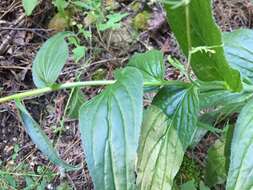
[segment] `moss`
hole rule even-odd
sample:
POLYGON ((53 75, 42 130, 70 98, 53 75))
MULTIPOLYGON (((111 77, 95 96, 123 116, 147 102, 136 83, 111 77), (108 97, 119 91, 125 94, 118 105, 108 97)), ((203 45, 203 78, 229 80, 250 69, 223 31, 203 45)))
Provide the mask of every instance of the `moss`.
POLYGON ((196 161, 192 159, 187 156, 184 156, 184 159, 180 169, 177 175, 175 180, 178 185, 182 184, 188 181, 193 180, 197 183, 195 184, 199 184, 200 180, 201 182, 201 177, 202 175, 200 166, 196 163, 196 161))
POLYGON ((60 32, 65 30, 65 29, 69 27, 70 23, 70 17, 68 15, 70 14, 66 12, 66 15, 62 15, 59 13, 55 14, 53 18, 51 19, 49 23, 48 28, 57 31, 55 32, 60 32))
POLYGON ((133 3, 131 7, 131 8, 134 12, 138 12, 142 7, 142 4, 141 3, 137 1, 138 2, 133 3))
POLYGON ((102 68, 98 69, 94 72, 92 76, 92 80, 101 80, 105 79, 107 71, 104 69, 100 69, 102 68))
POLYGON ((146 30, 148 27, 148 22, 151 16, 151 15, 148 11, 144 11, 136 15, 133 21, 133 27, 137 30, 146 30))

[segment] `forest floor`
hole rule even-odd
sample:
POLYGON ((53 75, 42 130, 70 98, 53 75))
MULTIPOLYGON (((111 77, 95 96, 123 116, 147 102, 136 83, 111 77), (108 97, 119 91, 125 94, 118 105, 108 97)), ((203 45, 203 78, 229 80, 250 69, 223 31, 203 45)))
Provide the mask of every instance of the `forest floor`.
MULTIPOLYGON (((85 165, 84 156, 80 143, 78 121, 64 117, 64 106, 68 99, 69 91, 63 90, 25 101, 27 108, 39 123, 50 139, 54 141, 61 157, 69 163, 76 165, 83 164, 83 169, 66 174, 63 178, 57 173, 57 169, 39 152, 29 138, 21 124, 13 102, 6 103, 0 105, 0 189, 7 187, 11 189, 25 189, 28 183, 40 184, 44 183, 47 189, 55 189, 66 182, 74 189, 92 189, 92 182, 85 165), (57 130, 64 122, 64 129, 60 134, 57 130)), ((78 72, 81 80, 101 79, 112 79, 112 72, 116 69, 124 66, 132 54, 136 52, 143 52, 149 49, 154 48, 162 50, 165 55, 170 55, 184 62, 185 58, 182 55, 165 19, 165 15, 159 3, 151 3, 147 1, 141 1, 138 10, 132 10, 131 1, 120 0, 116 11, 128 12, 128 17, 122 21, 122 29, 110 32, 115 37, 108 41, 107 32, 100 34, 94 32, 92 42, 82 39, 81 43, 87 47, 86 56, 87 61, 83 60, 76 63, 70 58, 58 80, 62 82, 74 81, 78 72), (132 22, 136 16, 145 10, 151 15, 145 26, 134 33, 136 37, 132 37, 132 22)), ((41 46, 55 31, 48 28, 49 23, 56 11, 49 0, 42 1, 30 17, 25 16, 21 0, 0 0, 0 97, 30 89, 35 88, 32 80, 31 67, 36 53, 41 46)), ((253 28, 253 6, 249 0, 213 0, 214 13, 217 23, 223 31, 231 31, 238 28, 253 28)), ((208 147, 212 145, 217 137, 211 133, 206 135, 194 150, 189 150, 189 156, 194 151, 194 158, 200 166, 204 164, 208 147)), ((179 72, 166 64, 166 77, 171 80, 180 78, 179 72)), ((88 88, 83 91, 88 100, 100 92, 102 88, 88 88)), ((83 23, 83 16, 75 13, 72 18, 78 22, 83 23)), ((222 186, 218 187, 215 189, 222 189, 222 186)), ((147 97, 147 103, 149 103, 149 97, 147 97)))

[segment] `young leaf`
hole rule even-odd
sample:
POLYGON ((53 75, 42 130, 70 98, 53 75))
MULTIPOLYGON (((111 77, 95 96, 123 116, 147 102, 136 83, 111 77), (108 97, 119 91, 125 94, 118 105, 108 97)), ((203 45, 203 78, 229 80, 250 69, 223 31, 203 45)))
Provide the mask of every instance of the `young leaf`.
POLYGON ((177 173, 183 160, 184 153, 182 145, 179 139, 176 131, 172 121, 163 113, 163 111, 155 106, 151 106, 145 113, 142 127, 140 141, 138 151, 137 176, 137 184, 139 190, 168 190, 172 189, 173 184, 173 180, 177 173))
POLYGON ((128 65, 129 66, 135 67, 139 69, 142 73, 144 78, 144 81, 151 82, 162 81, 164 80, 165 72, 163 56, 162 52, 157 50, 150 50, 150 51, 143 53, 138 53, 133 56, 132 57, 129 62, 128 65))
POLYGON ((208 151, 208 156, 206 169, 205 174, 205 180, 206 184, 211 187, 217 184, 221 184, 225 182, 226 178, 226 173, 225 164, 226 160, 225 153, 225 146, 224 137, 222 140, 218 139, 215 143, 208 151))
POLYGON ((199 106, 198 91, 196 87, 191 84, 181 83, 183 84, 171 86, 166 86, 162 89, 160 91, 155 97, 152 103, 157 106, 163 110, 172 121, 172 124, 176 129, 184 150, 190 145, 192 144, 195 134, 197 130, 197 118, 199 110, 199 106))
POLYGON ((176 9, 173 5, 165 4, 165 9, 167 13, 169 23, 185 55, 188 56, 192 49, 199 50, 192 54, 191 59, 191 65, 193 70, 199 79, 205 81, 225 81, 228 85, 233 91, 241 91, 242 87, 240 76, 240 73, 230 67, 225 57, 224 52, 221 32, 215 23, 212 14, 211 4, 211 0, 191 0, 187 6, 181 6, 176 9), (206 49, 209 49, 209 51, 201 51, 206 49), (189 25, 189 32, 187 30, 189 25), (206 47, 205 49, 202 47, 206 47))
POLYGON ((224 44, 226 56, 229 63, 233 68, 238 69, 243 77, 248 77, 253 83, 253 30, 247 29, 240 29, 232 32, 228 32, 223 34, 224 44))
POLYGON ((97 26, 98 30, 103 31, 107 30, 108 29, 116 29, 120 28, 121 24, 122 23, 119 23, 122 19, 128 15, 127 13, 113 13, 115 14, 111 14, 107 16, 107 20, 108 19, 105 23, 99 23, 97 26))
POLYGON ((142 119, 142 111, 143 107, 142 103, 143 91, 143 81, 141 73, 136 68, 127 68, 117 74, 117 82, 110 86, 98 96, 83 105, 80 110, 80 117, 79 115, 80 125, 81 137, 86 157, 87 164, 95 186, 95 189, 104 190, 135 190, 135 162, 141 123, 142 119))
POLYGON ((65 16, 64 10, 65 10, 66 7, 67 9, 68 4, 69 3, 65 1, 67 0, 53 0, 53 4, 57 7, 58 12, 63 16, 65 16))
POLYGON ((35 120, 34 122, 34 120, 28 112, 25 107, 21 102, 17 101, 16 100, 16 105, 19 111, 21 120, 26 130, 33 142, 43 154, 49 158, 49 160, 55 164, 61 168, 59 169, 65 169, 66 171, 70 171, 77 170, 81 167, 76 167, 69 164, 68 164, 62 160, 61 159, 56 151, 53 147, 48 138, 41 128, 39 126, 35 120))
POLYGON ((76 63, 80 61, 81 59, 85 57, 85 53, 86 49, 84 46, 77 46, 77 47, 73 49, 73 57, 76 63))
POLYGON ((47 87, 53 85, 57 79, 60 74, 63 67, 67 60, 68 56, 68 46, 64 38, 71 34, 68 32, 62 32, 55 35, 46 41, 42 46, 36 56, 32 67, 33 80, 35 84, 38 88, 47 87))
POLYGON ((231 148, 230 163, 227 181, 226 190, 252 190, 253 186, 253 158, 252 160, 253 144, 252 142, 253 138, 253 101, 250 101, 242 110, 236 123, 233 136, 231 148))
POLYGON ((67 114, 70 118, 77 119, 79 115, 79 110, 81 106, 82 106, 85 101, 85 98, 83 94, 80 90, 79 88, 74 88, 71 93, 69 102, 69 106, 67 114))
POLYGON ((26 15, 29 16, 31 15, 34 9, 37 5, 38 4, 38 0, 22 0, 22 4, 24 8, 25 12, 26 15))

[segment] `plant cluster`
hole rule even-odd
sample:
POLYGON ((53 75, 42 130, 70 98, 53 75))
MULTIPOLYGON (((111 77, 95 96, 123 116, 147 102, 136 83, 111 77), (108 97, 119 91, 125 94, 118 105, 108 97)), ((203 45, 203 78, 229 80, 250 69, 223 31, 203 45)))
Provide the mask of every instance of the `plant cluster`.
MULTIPOLYGON (((72 27, 76 34, 69 37, 68 42, 69 44, 74 46, 72 52, 74 61, 78 62, 85 57, 86 47, 81 43, 81 39, 83 38, 88 40, 92 38, 92 32, 90 28, 94 28, 98 33, 102 32, 106 30, 110 30, 119 29, 121 25, 120 21, 127 16, 127 13, 114 12, 114 9, 117 8, 117 4, 112 1, 108 1, 108 3, 102 3, 105 1, 97 0, 87 0, 83 1, 79 0, 52 0, 52 3, 57 10, 57 12, 51 20, 49 24, 49 29, 56 31, 62 31, 67 28, 72 27), (80 12, 83 17, 84 15, 84 24, 76 21, 72 19, 72 15, 76 12, 80 12)), ((27 16, 31 16, 33 12, 37 5, 39 5, 39 0, 21 0, 27 16)))
POLYGON ((208 167, 218 165, 225 170, 210 169, 213 175, 207 175, 206 179, 216 176, 218 180, 206 182, 210 186, 226 181, 226 190, 251 190, 253 186, 253 162, 252 158, 253 120, 253 102, 252 98, 253 84, 252 62, 253 58, 253 30, 243 29, 228 33, 221 33, 213 18, 210 0, 192 0, 190 1, 164 1, 164 7, 167 13, 169 23, 184 53, 188 59, 186 69, 177 61, 169 57, 169 61, 186 75, 187 81, 169 81, 164 79, 165 71, 163 54, 157 50, 151 50, 145 53, 137 53, 130 59, 126 68, 118 70, 115 74, 115 80, 97 81, 85 81, 61 84, 55 83, 68 57, 68 45, 65 39, 73 35, 69 32, 61 32, 50 38, 40 49, 33 63, 32 71, 33 79, 37 89, 1 98, 0 103, 15 100, 20 117, 28 134, 41 152, 62 170, 67 171, 77 170, 82 166, 73 166, 62 160, 39 125, 30 115, 21 101, 25 98, 63 89, 75 89, 76 94, 72 100, 76 106, 80 104, 79 96, 81 87, 107 85, 106 89, 96 97, 84 102, 80 109, 72 108, 75 112, 74 117, 78 116, 82 143, 88 168, 96 190, 132 190, 136 189, 143 190, 196 189, 209 189, 202 181, 198 184, 192 180, 179 187, 174 183, 174 179, 180 168, 187 149, 197 144, 202 136, 208 131, 225 133, 224 140, 214 145, 208 154, 208 167), (234 113, 239 114, 235 127, 228 125, 223 131, 212 126, 217 119, 223 119, 234 113), (143 94, 151 91, 156 93, 150 106, 144 110, 143 105, 143 94), (196 77, 192 75, 191 68, 196 77))

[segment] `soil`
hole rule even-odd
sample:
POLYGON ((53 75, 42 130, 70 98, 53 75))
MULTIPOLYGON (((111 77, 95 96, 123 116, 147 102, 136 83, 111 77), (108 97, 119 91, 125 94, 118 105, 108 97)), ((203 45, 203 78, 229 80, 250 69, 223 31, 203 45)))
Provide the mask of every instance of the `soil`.
MULTIPOLYGON (((55 11, 49 0, 42 1, 36 9, 32 17, 28 17, 24 16, 21 0, 0 0, 0 97, 30 89, 35 88, 32 79, 31 68, 32 62, 41 44, 55 32, 46 28, 55 11)), ((139 39, 123 49, 120 44, 114 43, 108 45, 105 41, 95 34, 94 44, 87 44, 88 49, 87 56, 91 63, 83 69, 85 63, 82 61, 78 64, 74 64, 73 60, 69 60, 64 69, 58 82, 74 81, 77 72, 81 74, 81 80, 91 80, 97 70, 101 69, 105 70, 105 79, 112 79, 113 71, 117 68, 123 67, 131 55, 135 52, 142 52, 152 47, 160 49, 167 55, 171 55, 179 59, 184 63, 185 59, 181 54, 176 41, 168 26, 164 21, 164 14, 160 6, 157 4, 150 6, 144 0, 142 7, 149 6, 153 16, 150 21, 149 28, 140 32, 139 39), (98 48, 101 51, 93 51, 98 48)), ((65 130, 62 134, 54 133, 53 129, 60 126, 64 111, 64 106, 68 99, 69 91, 61 91, 25 101, 26 106, 32 115, 39 123, 50 139, 57 141, 56 146, 62 158, 73 165, 81 164, 85 167, 79 171, 71 172, 62 178, 60 174, 53 178, 47 186, 48 189, 53 189, 64 180, 71 184, 74 189, 92 189, 92 182, 86 167, 83 151, 80 145, 80 141, 78 125, 77 121, 66 118, 64 118, 64 124, 65 130)), ((38 166, 45 165, 54 172, 58 171, 36 148, 27 135, 19 120, 17 112, 13 102, 0 104, 0 170, 6 171, 21 163, 26 163, 30 171, 36 172, 38 166), (17 157, 13 163, 14 148, 17 143, 20 148, 17 153, 17 157)), ((218 24, 223 31, 231 31, 238 28, 252 28, 253 24, 253 4, 248 0, 213 0, 214 14, 218 24)), ((208 147, 211 146, 217 137, 212 134, 207 134, 194 151, 196 159, 202 164, 204 163, 208 147)), ((166 75, 168 79, 177 79, 179 76, 179 72, 168 66, 166 75)), ((83 91, 87 98, 91 98, 101 91, 101 89, 88 88, 83 91)), ((132 13, 128 6, 130 2, 124 1, 120 1, 120 5, 119 10, 124 10, 129 11, 131 17, 132 13)), ((20 189, 25 187, 24 179, 19 178, 20 189)), ((82 19, 82 15, 74 15, 76 20, 82 19)), ((124 25, 128 26, 128 21, 124 21, 124 25)), ((151 97, 147 97, 147 105, 149 98, 151 97)))

